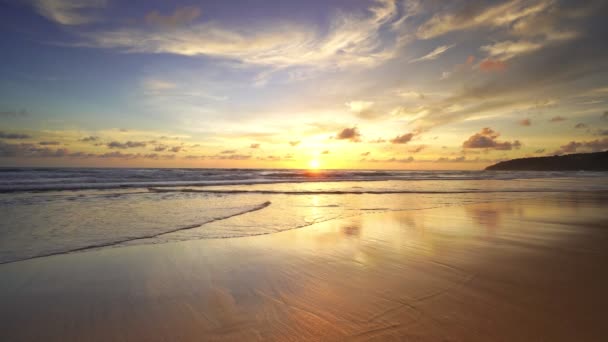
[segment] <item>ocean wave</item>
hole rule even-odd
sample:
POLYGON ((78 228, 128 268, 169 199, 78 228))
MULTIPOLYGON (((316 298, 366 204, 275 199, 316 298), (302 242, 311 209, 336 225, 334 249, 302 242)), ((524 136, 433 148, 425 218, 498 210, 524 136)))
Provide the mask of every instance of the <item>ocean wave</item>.
POLYGON ((475 180, 507 180, 530 179, 579 178, 591 179, 608 176, 607 172, 585 172, 491 171, 412 171, 380 170, 376 171, 364 170, 328 170, 312 171, 308 170, 256 169, 138 169, 48 168, 0 168, 0 192, 26 192, 65 191, 132 188, 190 186, 216 186, 295 183, 350 182, 400 181, 427 181, 431 180, 452 181, 475 180))
POLYGON ((252 206, 241 211, 224 216, 213 218, 199 223, 170 229, 152 233, 101 242, 73 248, 32 255, 21 258, 15 258, 4 260, 0 260, 0 265, 33 259, 84 251, 106 247, 110 247, 139 240, 150 239, 177 232, 196 228, 215 222, 229 219, 238 216, 261 210, 271 205, 271 201, 268 201, 252 206))

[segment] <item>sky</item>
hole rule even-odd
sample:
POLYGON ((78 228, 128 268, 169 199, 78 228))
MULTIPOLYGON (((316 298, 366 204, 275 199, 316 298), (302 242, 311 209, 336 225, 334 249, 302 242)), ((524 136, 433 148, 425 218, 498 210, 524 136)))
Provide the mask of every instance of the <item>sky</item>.
POLYGON ((183 167, 400 169, 480 169, 505 159, 608 150, 608 1, 509 0, 505 1, 329 0, 131 1, 105 0, 0 0, 0 166, 183 167))

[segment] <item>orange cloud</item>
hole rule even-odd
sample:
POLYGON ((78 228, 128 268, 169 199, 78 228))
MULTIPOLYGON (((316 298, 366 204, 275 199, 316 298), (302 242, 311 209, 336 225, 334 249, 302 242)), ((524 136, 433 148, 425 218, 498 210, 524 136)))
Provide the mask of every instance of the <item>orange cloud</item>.
POLYGON ((480 63, 480 70, 487 72, 491 72, 495 71, 500 72, 506 71, 507 67, 506 63, 500 60, 496 60, 486 59, 480 63))
POLYGON ((531 126, 531 120, 526 118, 527 119, 524 119, 518 122, 522 126, 531 126))

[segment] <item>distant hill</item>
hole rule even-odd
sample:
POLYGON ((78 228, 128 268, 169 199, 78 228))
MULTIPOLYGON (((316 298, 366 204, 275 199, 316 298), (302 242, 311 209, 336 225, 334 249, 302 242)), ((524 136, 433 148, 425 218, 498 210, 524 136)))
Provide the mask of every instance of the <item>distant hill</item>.
POLYGON ((559 156, 541 157, 523 158, 510 160, 497 163, 486 168, 486 170, 537 171, 608 171, 608 151, 593 153, 582 153, 559 156))

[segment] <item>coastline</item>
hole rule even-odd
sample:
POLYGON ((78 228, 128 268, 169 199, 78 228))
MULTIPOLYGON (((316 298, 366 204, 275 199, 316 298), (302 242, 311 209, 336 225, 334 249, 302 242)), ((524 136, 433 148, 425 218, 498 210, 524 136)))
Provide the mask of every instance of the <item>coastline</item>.
POLYGON ((608 195, 604 192, 552 194, 535 198, 396 212, 373 213, 315 224, 308 227, 266 235, 133 246, 40 258, 0 266, 0 328, 7 341, 40 340, 142 340, 157 341, 180 340, 341 340, 346 339, 377 340, 470 341, 599 340, 607 334, 602 311, 608 301, 608 278, 603 269, 608 258, 608 215, 605 211, 608 195))

